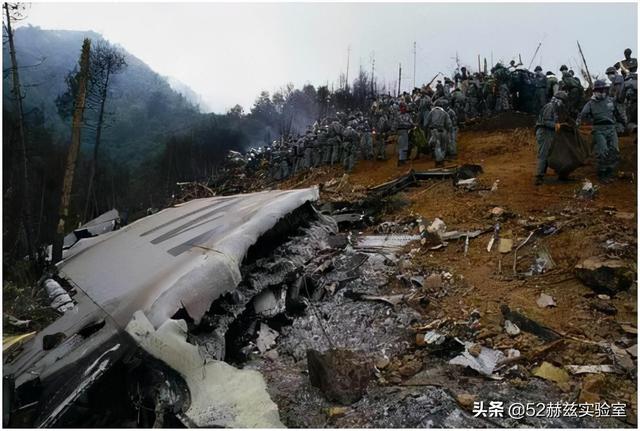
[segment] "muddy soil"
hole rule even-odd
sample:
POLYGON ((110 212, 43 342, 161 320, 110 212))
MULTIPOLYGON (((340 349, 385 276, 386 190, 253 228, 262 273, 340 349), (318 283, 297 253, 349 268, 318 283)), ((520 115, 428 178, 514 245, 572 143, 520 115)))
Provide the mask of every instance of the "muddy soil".
MULTIPOLYGON (((437 217, 445 222, 448 230, 490 229, 499 220, 501 237, 513 239, 515 249, 536 226, 550 227, 519 249, 514 263, 514 251, 499 253, 496 246, 486 252, 491 232, 470 239, 466 254, 463 240, 450 240, 447 246, 433 251, 424 247, 412 253, 395 272, 428 275, 436 271, 453 274, 445 289, 438 286, 423 290, 428 300, 418 304, 405 304, 423 325, 438 319, 466 322, 474 310, 480 317, 474 336, 481 345, 502 350, 513 348, 532 359, 519 362, 515 376, 496 382, 446 362, 453 354, 435 355, 415 343, 415 332, 404 336, 405 350, 390 350, 390 365, 377 376, 364 400, 344 409, 331 409, 318 390, 309 385, 304 361, 288 347, 277 361, 263 360, 260 364, 285 423, 290 426, 388 426, 392 427, 445 426, 604 426, 623 427, 637 424, 637 360, 633 359, 633 369, 620 375, 614 373, 570 375, 569 382, 558 384, 533 377, 531 371, 544 360, 556 366, 613 364, 605 343, 632 350, 637 343, 637 286, 635 281, 629 290, 603 300, 574 276, 574 265, 591 256, 606 256, 621 259, 635 268, 637 253, 636 146, 630 136, 620 138, 623 177, 610 184, 598 184, 593 159, 574 172, 570 181, 560 181, 549 171, 543 186, 533 186, 536 146, 533 130, 528 127, 494 131, 464 130, 459 134, 459 159, 448 164, 479 163, 485 172, 479 176, 479 186, 474 192, 454 187, 452 180, 422 180, 420 186, 404 190, 397 197, 402 204, 385 215, 385 220, 401 222, 422 218, 428 223, 437 217), (628 416, 623 419, 526 419, 516 422, 505 419, 477 422, 458 397, 479 401, 503 400, 513 402, 557 401, 626 403, 628 416), (562 342, 540 355, 532 356, 548 343, 524 331, 514 337, 505 333, 500 306, 504 304, 562 335, 562 342), (555 265, 541 274, 524 276, 541 249, 548 251, 555 265), (402 376, 397 371, 406 363, 420 360, 423 379, 415 386, 405 386, 414 376, 402 376), (595 199, 582 199, 576 195, 586 178, 599 188, 595 199), (557 306, 543 309, 535 303, 542 292, 553 297, 557 306), (504 210, 499 217, 490 213, 495 206, 504 210), (410 412, 418 408, 422 415, 410 412)), ((348 180, 344 195, 391 180, 413 169, 417 171, 434 168, 433 160, 423 157, 399 168, 393 158, 387 161, 360 161, 348 180)), ((281 187, 304 187, 329 181, 344 174, 339 167, 316 170, 284 182, 281 187)), ((354 339, 351 348, 369 350, 378 335, 355 328, 353 334, 362 336, 361 343, 354 339)), ((375 288, 379 294, 398 293, 404 286, 392 275, 385 286, 375 288)), ((387 306, 390 322, 381 322, 391 328, 403 321, 387 306)), ((353 320, 339 318, 333 325, 344 325, 344 331, 352 330, 353 320)), ((330 316, 334 304, 327 303, 318 307, 330 316)), ((418 242, 407 245, 405 252, 421 246, 418 242)), ((589 130, 582 130, 583 138, 590 139, 589 130)), ((377 316, 373 308, 368 315, 377 316)))

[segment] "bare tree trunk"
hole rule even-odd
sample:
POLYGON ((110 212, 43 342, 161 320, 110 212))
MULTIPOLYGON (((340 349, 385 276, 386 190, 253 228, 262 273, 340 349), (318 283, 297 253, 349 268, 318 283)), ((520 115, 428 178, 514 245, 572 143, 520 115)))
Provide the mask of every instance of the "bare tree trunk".
POLYGON ((18 116, 18 127, 20 146, 22 158, 22 168, 23 172, 22 185, 22 215, 23 219, 22 222, 25 232, 27 244, 27 248, 30 259, 34 262, 35 254, 31 228, 31 220, 29 184, 28 161, 24 123, 24 114, 23 110, 21 89, 18 70, 18 66, 11 24, 11 16, 8 3, 3 4, 6 14, 6 26, 9 44, 12 74, 14 103, 17 116, 18 116))
POLYGON ((63 183, 62 195, 59 213, 59 220, 53 250, 53 262, 56 263, 62 259, 62 251, 66 220, 68 216, 71 193, 76 165, 80 147, 81 130, 83 122, 83 117, 85 106, 87 83, 89 72, 90 39, 84 39, 80 61, 80 68, 78 84, 78 90, 75 101, 72 123, 72 127, 71 144, 69 148, 63 183))
POLYGON ((88 216, 88 210, 91 200, 93 187, 97 169, 98 150, 100 145, 103 122, 104 122, 104 113, 106 101, 108 93, 108 88, 110 73, 109 67, 107 68, 105 80, 100 96, 100 105, 97 125, 96 136, 93 154, 93 158, 91 162, 89 179, 86 202, 83 215, 83 219, 86 223, 88 216))
POLYGON ((44 175, 43 174, 42 182, 42 186, 40 204, 40 209, 38 221, 38 225, 36 237, 36 242, 39 243, 41 234, 44 215, 44 205, 45 197, 46 183, 44 175))

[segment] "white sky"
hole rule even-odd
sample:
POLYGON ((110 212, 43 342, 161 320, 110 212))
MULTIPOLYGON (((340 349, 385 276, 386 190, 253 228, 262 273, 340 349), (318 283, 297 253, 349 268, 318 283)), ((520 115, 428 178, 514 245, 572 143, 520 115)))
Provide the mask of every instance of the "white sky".
POLYGON ((413 84, 413 41, 417 43, 416 84, 427 82, 439 71, 450 73, 455 66, 456 50, 462 62, 476 71, 478 53, 490 63, 492 51, 494 61, 517 59, 518 52, 527 67, 539 42, 544 41, 533 67, 542 61, 543 70, 557 71, 563 62, 579 72, 580 59, 575 40, 580 41, 591 72, 604 75, 604 69, 623 57, 622 50, 631 46, 637 56, 637 4, 556 3, 516 4, 507 3, 409 4, 365 3, 319 4, 131 3, 33 3, 22 25, 30 24, 47 29, 92 30, 102 33, 110 41, 119 44, 144 61, 160 74, 177 78, 202 96, 206 104, 215 112, 223 112, 238 102, 248 111, 259 92, 264 89, 271 92, 290 81, 298 87, 307 82, 317 85, 337 83, 339 74, 346 72, 347 46, 351 45, 350 80, 355 76, 360 64, 369 72, 371 54, 375 52, 376 75, 392 85, 397 82, 398 62, 403 64, 403 89, 409 90, 413 84))

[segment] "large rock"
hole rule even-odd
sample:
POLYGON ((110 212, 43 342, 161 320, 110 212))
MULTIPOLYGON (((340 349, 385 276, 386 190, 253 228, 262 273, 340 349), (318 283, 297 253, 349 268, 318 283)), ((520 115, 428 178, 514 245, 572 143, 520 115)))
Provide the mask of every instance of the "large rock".
POLYGON ((635 278, 635 272, 623 261, 619 260, 607 259, 600 257, 591 257, 578 264, 575 268, 576 275, 583 283, 591 288, 596 292, 614 295, 619 291, 628 290, 635 278))
POLYGON ((373 375, 373 364, 355 352, 343 349, 331 349, 323 354, 310 348, 307 352, 307 360, 310 380, 312 385, 320 389, 328 400, 348 405, 353 403, 362 398, 373 375))

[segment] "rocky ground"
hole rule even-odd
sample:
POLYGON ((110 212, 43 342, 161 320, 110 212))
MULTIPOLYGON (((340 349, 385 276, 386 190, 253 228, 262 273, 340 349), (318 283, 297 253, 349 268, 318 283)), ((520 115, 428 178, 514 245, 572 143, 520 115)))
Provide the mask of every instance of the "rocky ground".
MULTIPOLYGON (((533 186, 532 170, 535 164, 535 137, 531 129, 519 128, 494 131, 461 131, 457 164, 470 163, 483 166, 474 188, 456 187, 452 180, 426 180, 397 194, 383 216, 372 226, 341 231, 354 235, 380 232, 380 220, 391 233, 420 234, 420 225, 429 226, 437 217, 444 222, 446 231, 483 230, 476 238, 450 240, 438 249, 415 240, 404 247, 382 273, 388 282, 367 282, 367 275, 383 264, 370 259, 358 269, 357 278, 316 304, 316 312, 280 332, 275 353, 250 365, 262 369, 285 424, 299 427, 538 426, 630 427, 636 425, 637 391, 636 179, 636 146, 630 136, 621 138, 621 178, 611 184, 598 184, 593 160, 572 174, 573 181, 559 182, 549 173, 544 186, 533 186), (360 352, 362 361, 376 367, 362 399, 351 404, 331 401, 309 382, 308 365, 299 349, 314 348, 323 351, 332 347, 360 352), (545 417, 509 418, 505 410, 504 417, 473 417, 472 405, 479 402, 503 401, 505 408, 511 403, 626 403, 626 417, 545 417), (488 375, 448 362, 461 353, 484 356, 485 351, 503 353, 508 359, 488 375), (356 300, 344 291, 357 290, 376 295, 404 295, 398 305, 356 300), (595 194, 580 194, 585 178, 594 182, 595 194), (499 238, 488 253, 487 248, 497 222, 500 226, 499 238), (322 317, 328 337, 312 329, 322 317), (305 332, 316 334, 316 343, 305 343, 305 332), (606 366, 595 369, 572 367, 588 365, 606 366), (585 264, 582 273, 575 268, 591 257, 585 264), (334 337, 337 345, 321 340, 334 337), (419 281, 406 283, 413 275, 419 281), (351 334, 340 339, 339 332, 351 334), (465 348, 456 339, 469 343, 465 348), (595 272, 596 264, 605 268, 595 272)), ((366 189, 404 174, 433 168, 432 160, 422 159, 398 168, 394 162, 360 162, 353 173, 345 178, 339 168, 320 169, 288 180, 280 188, 327 184, 321 196, 326 201, 346 201, 366 196, 366 189)))

